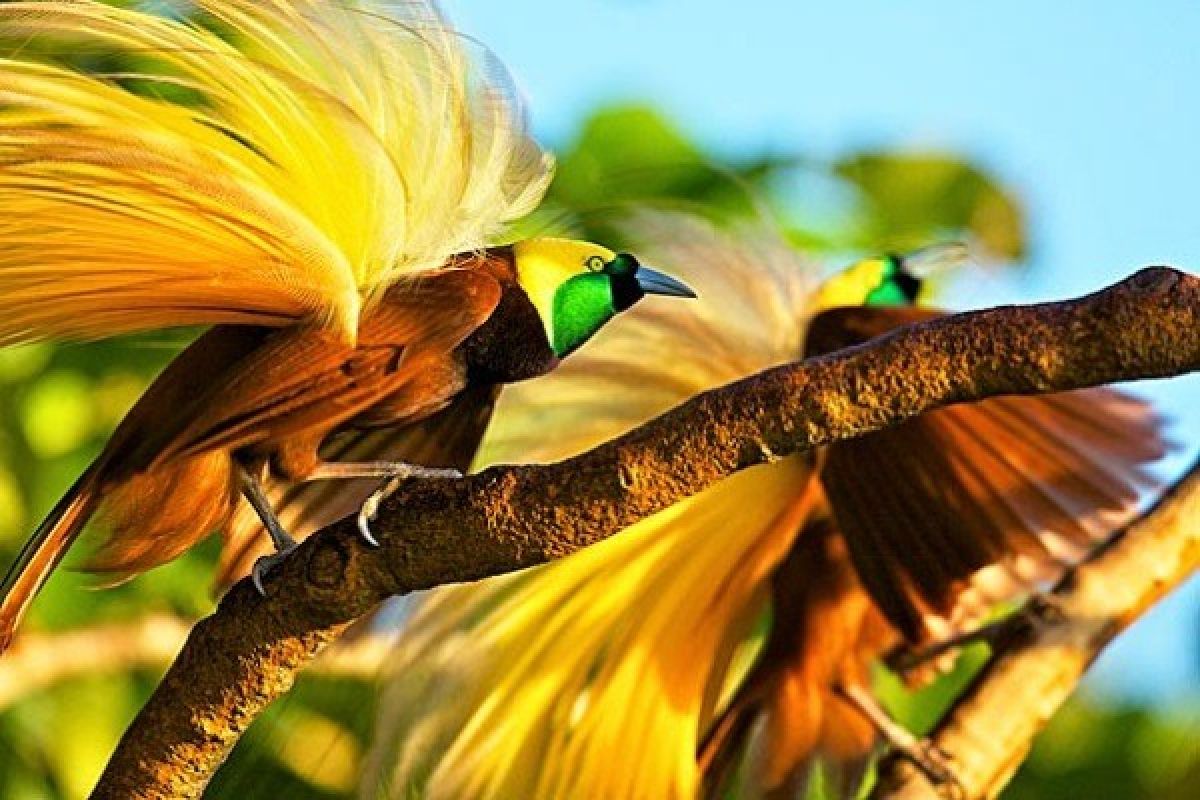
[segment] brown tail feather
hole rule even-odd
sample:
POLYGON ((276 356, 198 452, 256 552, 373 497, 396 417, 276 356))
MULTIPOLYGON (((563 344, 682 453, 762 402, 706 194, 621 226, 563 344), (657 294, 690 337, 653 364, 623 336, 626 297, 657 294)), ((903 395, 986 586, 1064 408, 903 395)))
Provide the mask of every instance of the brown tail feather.
POLYGON ((83 474, 53 509, 29 539, 10 568, 0 588, 0 654, 7 649, 25 612, 40 589, 85 525, 99 500, 99 468, 95 465, 83 474))

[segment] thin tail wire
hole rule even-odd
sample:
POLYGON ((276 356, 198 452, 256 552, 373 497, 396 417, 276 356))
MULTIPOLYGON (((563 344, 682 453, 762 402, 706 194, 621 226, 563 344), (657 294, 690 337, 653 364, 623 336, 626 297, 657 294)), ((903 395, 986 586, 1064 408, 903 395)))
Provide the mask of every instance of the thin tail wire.
POLYGON ((0 654, 7 649, 24 614, 39 590, 62 559, 85 525, 99 500, 99 464, 93 464, 76 482, 46 517, 26 543, 9 569, 0 588, 0 654))

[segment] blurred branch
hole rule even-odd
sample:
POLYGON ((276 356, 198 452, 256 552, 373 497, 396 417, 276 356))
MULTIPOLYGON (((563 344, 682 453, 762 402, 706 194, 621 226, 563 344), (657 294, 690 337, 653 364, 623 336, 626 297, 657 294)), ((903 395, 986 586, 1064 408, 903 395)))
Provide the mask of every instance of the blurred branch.
POLYGON ((58 633, 23 633, 15 639, 11 648, 0 661, 0 710, 5 709, 23 697, 72 678, 138 668, 158 668, 173 659, 185 641, 190 626, 175 615, 155 613, 132 622, 106 624, 58 633))
POLYGON ((900 330, 856 348, 770 370, 698 396, 638 428, 591 451, 553 465, 495 467, 457 481, 407 481, 386 503, 375 527, 381 548, 366 547, 351 520, 343 520, 309 539, 275 574, 263 599, 244 580, 228 593, 213 616, 198 623, 172 667, 122 740, 92 796, 99 798, 197 798, 239 737, 263 709, 291 686, 296 673, 349 624, 387 597, 450 582, 473 580, 542 563, 592 544, 741 470, 770 460, 885 428, 937 407, 998 394, 1048 392, 1141 378, 1169 376, 1200 369, 1200 278, 1163 268, 1150 268, 1096 294, 1060 303, 1008 307, 950 316, 900 330))
MULTIPOLYGON (((1200 567, 1200 466, 1200 461, 1147 513, 1083 563, 1069 572, 1046 598, 1052 615, 997 648, 987 665, 934 730, 930 740, 950 764, 959 783, 954 795, 973 800, 996 797, 1028 754, 1034 738, 1072 693, 1090 665, 1111 640, 1200 567)), ((936 800, 942 796, 921 771, 899 758, 887 759, 871 800, 936 800)))
MULTIPOLYGON (((138 619, 60 632, 21 633, 0 661, 0 713, 26 696, 70 680, 104 674, 115 674, 137 669, 161 670, 169 666, 186 641, 193 622, 169 613, 152 613, 138 619)), ((349 641, 343 640, 321 654, 308 669, 324 676, 374 678, 392 644, 392 636, 364 635, 349 641)))

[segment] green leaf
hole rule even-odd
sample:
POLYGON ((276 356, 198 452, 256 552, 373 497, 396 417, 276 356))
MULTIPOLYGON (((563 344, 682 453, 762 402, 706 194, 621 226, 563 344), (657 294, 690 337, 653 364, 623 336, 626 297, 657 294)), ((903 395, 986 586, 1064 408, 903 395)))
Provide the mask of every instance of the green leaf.
POLYGON ((978 167, 955 155, 934 153, 896 153, 876 151, 862 153, 843 159, 834 165, 834 173, 860 190, 863 205, 862 246, 871 250, 909 249, 927 244, 932 240, 968 234, 974 242, 993 256, 1008 260, 1019 260, 1026 252, 1025 229, 1022 210, 1015 196, 978 167))

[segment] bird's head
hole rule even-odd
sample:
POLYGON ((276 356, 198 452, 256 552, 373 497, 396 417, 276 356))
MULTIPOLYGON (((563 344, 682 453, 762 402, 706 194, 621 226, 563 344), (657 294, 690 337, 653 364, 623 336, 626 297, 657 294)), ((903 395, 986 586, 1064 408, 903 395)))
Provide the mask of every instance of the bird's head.
POLYGON ((647 294, 694 298, 696 294, 682 282, 640 264, 633 255, 615 252, 591 243, 553 238, 535 238, 512 245, 518 283, 528 296, 540 316, 555 355, 561 358, 576 350, 617 314, 630 308, 647 294))
POLYGON ((836 307, 867 305, 917 305, 926 278, 933 273, 963 263, 967 257, 967 249, 962 243, 954 242, 934 245, 908 254, 891 254, 865 259, 852 265, 823 283, 816 295, 815 310, 820 311, 836 307))

